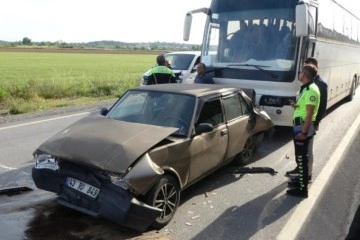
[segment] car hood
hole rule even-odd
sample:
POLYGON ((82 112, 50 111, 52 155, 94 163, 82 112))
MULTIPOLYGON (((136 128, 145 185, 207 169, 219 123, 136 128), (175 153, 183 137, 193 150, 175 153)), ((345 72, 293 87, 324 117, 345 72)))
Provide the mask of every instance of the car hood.
POLYGON ((52 137, 39 146, 38 150, 66 160, 71 162, 83 164, 114 172, 123 172, 138 158, 156 144, 177 130, 177 128, 169 127, 165 127, 120 121, 109 119, 103 116, 96 115, 83 118, 52 137))

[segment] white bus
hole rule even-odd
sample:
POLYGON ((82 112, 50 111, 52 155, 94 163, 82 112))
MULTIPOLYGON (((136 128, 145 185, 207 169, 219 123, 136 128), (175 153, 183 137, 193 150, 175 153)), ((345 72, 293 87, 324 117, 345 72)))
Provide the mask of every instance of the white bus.
POLYGON ((289 99, 295 99, 299 92, 299 83, 297 76, 305 58, 312 56, 317 58, 319 62, 319 74, 328 83, 328 108, 346 97, 351 100, 359 83, 360 77, 360 19, 333 0, 275 0, 212 0, 210 8, 204 8, 191 11, 186 14, 184 29, 184 41, 188 40, 191 29, 192 13, 203 13, 208 14, 203 36, 201 60, 214 72, 214 83, 235 85, 245 88, 253 88, 256 93, 256 104, 263 107, 272 119, 275 125, 282 126, 291 126, 293 110, 289 104, 289 99))

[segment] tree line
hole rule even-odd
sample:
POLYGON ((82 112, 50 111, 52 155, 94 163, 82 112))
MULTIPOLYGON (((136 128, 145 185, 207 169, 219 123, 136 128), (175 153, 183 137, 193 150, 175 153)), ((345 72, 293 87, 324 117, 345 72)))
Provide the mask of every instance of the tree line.
POLYGON ((33 46, 34 47, 46 47, 69 48, 104 48, 111 49, 150 50, 180 50, 199 51, 201 47, 200 45, 190 44, 177 43, 173 42, 141 42, 134 43, 115 41, 108 40, 87 42, 79 43, 69 43, 62 41, 57 41, 53 42, 47 41, 35 42, 25 36, 22 40, 14 42, 0 41, 0 46, 5 47, 33 46))

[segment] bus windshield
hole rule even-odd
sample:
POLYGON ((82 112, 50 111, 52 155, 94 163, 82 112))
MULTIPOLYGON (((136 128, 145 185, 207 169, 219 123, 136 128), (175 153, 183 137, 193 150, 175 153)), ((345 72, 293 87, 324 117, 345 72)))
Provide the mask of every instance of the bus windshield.
POLYGON ((260 0, 242 1, 224 1, 218 0, 213 2, 211 8, 212 14, 208 22, 208 26, 203 47, 203 52, 202 61, 208 65, 214 67, 229 67, 241 69, 249 69, 249 66, 261 66, 270 71, 287 71, 294 70, 295 66, 296 39, 295 34, 295 9, 296 1, 283 0, 279 1, 260 0))

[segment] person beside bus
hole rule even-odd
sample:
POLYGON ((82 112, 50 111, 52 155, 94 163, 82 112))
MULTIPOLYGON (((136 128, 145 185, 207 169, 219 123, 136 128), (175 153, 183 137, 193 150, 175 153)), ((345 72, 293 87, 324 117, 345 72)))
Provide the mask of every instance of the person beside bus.
POLYGON ((290 105, 294 108, 293 119, 294 139, 295 157, 298 169, 299 183, 294 188, 290 187, 286 192, 288 195, 306 198, 308 197, 308 184, 309 180, 308 157, 308 144, 315 134, 314 122, 315 122, 319 107, 320 101, 320 90, 314 82, 314 80, 317 75, 317 67, 311 64, 303 66, 301 71, 298 76, 298 78, 302 85, 300 89, 300 93, 296 103, 290 99, 290 105))
MULTIPOLYGON (((319 107, 318 114, 314 123, 315 129, 317 130, 319 129, 319 125, 322 119, 325 117, 326 113, 327 106, 328 90, 328 86, 326 82, 321 78, 319 74, 318 73, 314 80, 314 82, 318 87, 320 91, 320 103, 319 107)), ((318 68, 316 69, 319 69, 319 65, 317 59, 313 57, 309 57, 304 61, 305 65, 310 64, 312 64, 318 68)))
POLYGON ((208 73, 206 73, 206 65, 203 63, 199 63, 197 66, 197 74, 195 78, 194 83, 203 84, 214 84, 214 82, 211 75, 208 73))
MULTIPOLYGON (((319 128, 319 125, 321 121, 326 114, 327 105, 328 87, 327 83, 321 78, 319 74, 318 73, 314 80, 314 83, 318 86, 320 93, 320 102, 318 111, 314 125, 316 132, 319 128)), ((313 163, 313 147, 314 137, 310 140, 309 144, 308 153, 308 163, 309 177, 309 181, 313 180, 312 179, 313 163)), ((299 179, 298 178, 298 171, 297 166, 296 168, 286 173, 287 176, 292 177, 289 183, 289 185, 294 185, 298 184, 299 179)), ((305 65, 310 64, 314 65, 317 69, 319 69, 319 65, 317 59, 313 57, 309 57, 304 61, 305 65)))
POLYGON ((158 65, 150 69, 150 73, 148 77, 147 85, 159 84, 170 83, 176 83, 176 78, 174 72, 170 68, 166 66, 166 60, 163 54, 156 57, 157 64, 158 65))

